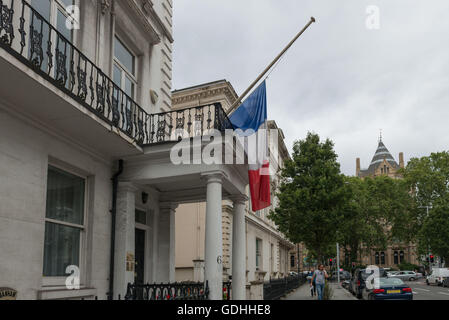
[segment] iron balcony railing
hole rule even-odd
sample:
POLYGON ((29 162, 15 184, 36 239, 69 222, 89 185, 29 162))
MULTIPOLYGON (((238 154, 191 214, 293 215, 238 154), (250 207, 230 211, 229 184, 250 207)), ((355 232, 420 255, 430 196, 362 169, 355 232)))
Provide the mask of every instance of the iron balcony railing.
POLYGON ((206 284, 202 283, 183 283, 161 284, 134 284, 128 283, 127 292, 125 296, 125 300, 143 300, 148 301, 171 300, 207 300, 209 296, 209 289, 207 281, 206 284))
POLYGON ((180 138, 193 137, 198 134, 203 134, 205 129, 217 129, 221 131, 232 127, 220 104, 215 104, 159 114, 149 114, 142 108, 71 42, 25 0, 16 0, 0 0, 0 46, 14 56, 23 63, 81 104, 113 127, 118 129, 132 139, 140 146, 158 143, 176 141, 180 138), (181 136, 182 128, 185 132, 181 136))
POLYGON ((298 276, 291 276, 286 278, 276 279, 272 279, 268 282, 264 283, 264 300, 278 300, 299 287, 306 282, 306 278, 303 274, 298 276))
POLYGON ((223 109, 220 103, 213 104, 156 114, 151 114, 149 122, 149 139, 148 144, 178 141, 182 139, 186 139, 205 135, 210 130, 214 129, 218 131, 223 132, 228 129, 233 129, 233 126, 223 109))
MULTIPOLYGON (((170 300, 209 300, 209 288, 207 280, 206 283, 196 282, 175 283, 159 284, 133 284, 129 283, 127 287, 127 292, 124 298, 126 300, 143 300, 147 301, 170 300)), ((231 300, 232 296, 232 282, 223 282, 223 300, 231 300)))

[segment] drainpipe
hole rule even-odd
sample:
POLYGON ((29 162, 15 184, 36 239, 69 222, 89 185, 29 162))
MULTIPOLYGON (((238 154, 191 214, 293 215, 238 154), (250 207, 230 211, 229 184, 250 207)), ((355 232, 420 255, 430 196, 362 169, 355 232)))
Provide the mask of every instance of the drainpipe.
POLYGON ((114 294, 113 290, 114 282, 114 277, 115 245, 115 239, 116 223, 117 201, 117 196, 119 180, 119 176, 123 173, 124 163, 123 159, 118 161, 119 166, 118 170, 114 175, 111 180, 113 185, 112 194, 112 199, 111 220, 111 232, 110 263, 109 286, 108 300, 113 300, 114 294))

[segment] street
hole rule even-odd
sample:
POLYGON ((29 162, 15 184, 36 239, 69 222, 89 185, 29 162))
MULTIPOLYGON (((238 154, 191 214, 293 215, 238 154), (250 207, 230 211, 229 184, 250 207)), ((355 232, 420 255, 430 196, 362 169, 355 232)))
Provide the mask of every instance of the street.
POLYGON ((414 296, 414 300, 449 300, 449 288, 440 287, 433 285, 427 286, 424 279, 413 282, 406 282, 412 288, 414 296))
MULTIPOLYGON (((410 282, 405 283, 412 288, 414 296, 414 300, 449 300, 449 288, 439 287, 434 285, 430 286, 426 285, 425 280, 421 278, 421 280, 410 282)), ((310 294, 310 288, 308 284, 305 284, 284 298, 284 300, 316 300, 316 297, 312 298, 310 294)), ((337 284, 331 283, 333 291, 333 295, 332 300, 358 300, 345 289, 339 288, 337 284)))

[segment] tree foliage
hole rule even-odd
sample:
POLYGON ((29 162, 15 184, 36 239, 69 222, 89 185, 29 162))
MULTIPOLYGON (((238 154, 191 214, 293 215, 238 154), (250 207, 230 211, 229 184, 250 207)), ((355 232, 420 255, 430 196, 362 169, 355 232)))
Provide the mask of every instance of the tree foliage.
POLYGON ((372 249, 385 250, 388 244, 392 241, 400 241, 407 242, 411 240, 410 229, 410 217, 413 210, 413 202, 406 183, 402 180, 394 179, 384 176, 378 176, 380 177, 360 179, 356 177, 346 177, 346 185, 349 190, 350 196, 342 210, 342 217, 339 224, 339 240, 343 247, 351 257, 351 261, 357 261, 358 254, 363 249, 367 252, 371 252, 372 249))
POLYGON ((418 230, 418 244, 420 253, 426 254, 430 248, 432 253, 442 257, 449 262, 449 152, 440 152, 438 153, 432 153, 429 157, 415 158, 410 161, 403 172, 404 178, 410 189, 416 202, 417 210, 415 216, 413 230, 418 230), (426 206, 432 207, 427 215, 426 206))
POLYGON ((346 188, 344 188, 344 177, 340 172, 340 168, 332 141, 328 140, 322 142, 317 134, 309 133, 306 139, 295 142, 293 150, 292 160, 287 160, 282 171, 282 179, 278 195, 279 205, 271 215, 280 230, 292 241, 296 243, 304 243, 320 262, 326 254, 336 244, 336 234, 340 209, 344 203, 346 196, 346 188))

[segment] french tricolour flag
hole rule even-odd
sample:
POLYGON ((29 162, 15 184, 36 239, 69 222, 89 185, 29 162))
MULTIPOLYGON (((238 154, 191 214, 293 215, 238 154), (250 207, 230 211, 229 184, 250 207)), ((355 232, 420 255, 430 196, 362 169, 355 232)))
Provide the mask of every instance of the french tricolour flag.
POLYGON ((261 210, 270 206, 271 202, 269 165, 267 132, 267 109, 266 86, 265 80, 244 102, 230 117, 230 121, 234 125, 235 129, 240 129, 239 134, 246 137, 248 142, 244 145, 248 156, 249 166, 249 179, 251 196, 252 208, 254 212, 261 210))

